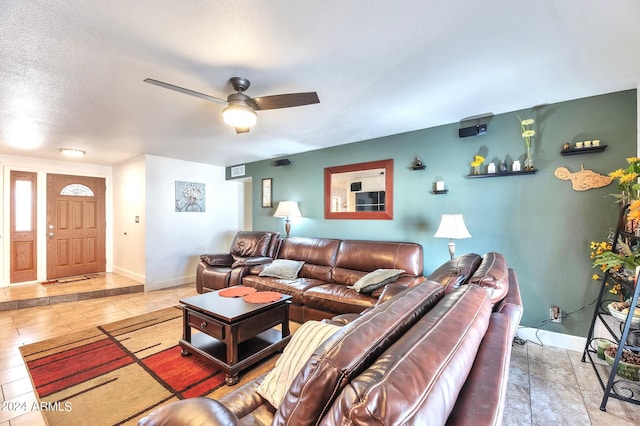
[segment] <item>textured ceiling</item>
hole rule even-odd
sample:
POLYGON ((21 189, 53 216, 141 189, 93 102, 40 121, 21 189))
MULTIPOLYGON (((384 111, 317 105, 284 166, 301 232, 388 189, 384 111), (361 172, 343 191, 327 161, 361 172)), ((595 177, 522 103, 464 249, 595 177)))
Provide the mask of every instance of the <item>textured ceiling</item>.
POLYGON ((114 164, 144 153, 225 166, 451 123, 470 116, 511 111, 548 103, 639 87, 640 79, 640 3, 636 0, 567 0, 455 2, 450 0, 347 1, 109 0, 2 0, 0 12, 0 153, 60 159, 59 147, 72 147, 88 151, 82 162, 97 164, 114 164), (246 94, 256 96, 317 90, 321 104, 258 112, 258 123, 250 133, 238 135, 222 122, 220 105, 143 83, 147 76, 224 99, 233 91, 226 81, 233 76, 247 77, 252 83, 246 94))

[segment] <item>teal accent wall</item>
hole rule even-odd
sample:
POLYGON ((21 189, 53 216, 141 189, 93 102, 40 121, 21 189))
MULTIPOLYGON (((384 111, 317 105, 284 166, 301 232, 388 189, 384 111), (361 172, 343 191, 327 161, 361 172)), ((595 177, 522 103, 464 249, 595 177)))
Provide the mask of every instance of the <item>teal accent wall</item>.
MULTIPOLYGON (((484 121, 488 124, 488 134, 476 137, 458 138, 460 124, 456 123, 288 156, 291 166, 273 167, 271 160, 246 164, 247 175, 252 177, 253 205, 253 230, 283 230, 283 220, 271 217, 279 200, 297 200, 304 218, 292 224, 292 236, 308 236, 419 242, 424 246, 424 267, 426 276, 448 259, 447 240, 432 238, 444 213, 462 213, 472 238, 457 241, 457 253, 496 251, 502 253, 518 276, 525 309, 521 326, 535 327, 548 318, 550 305, 558 305, 565 312, 575 311, 595 300, 600 283, 592 279, 589 242, 606 238, 610 228, 615 226, 618 208, 608 194, 616 192, 615 183, 603 188, 579 192, 572 190, 570 181, 562 181, 554 176, 555 169, 562 166, 575 173, 583 168, 603 174, 626 166, 626 158, 636 155, 637 131, 636 89, 496 115, 484 121), (384 159, 394 159, 394 220, 324 220, 324 167, 384 159), (470 163, 476 153, 491 161, 524 159, 525 148, 517 116, 535 119, 536 134, 533 152, 537 175, 469 179, 470 163), (560 156, 562 143, 598 139, 609 147, 603 153, 566 156, 560 156), (273 208, 261 208, 261 178, 273 178, 273 208), (445 195, 432 195, 433 183, 443 179, 449 192, 445 195), (427 166, 426 170, 413 172, 410 168, 415 156, 420 156, 427 166)), ((562 324, 546 324, 543 329, 585 337, 594 308, 590 307, 564 319, 562 324)))

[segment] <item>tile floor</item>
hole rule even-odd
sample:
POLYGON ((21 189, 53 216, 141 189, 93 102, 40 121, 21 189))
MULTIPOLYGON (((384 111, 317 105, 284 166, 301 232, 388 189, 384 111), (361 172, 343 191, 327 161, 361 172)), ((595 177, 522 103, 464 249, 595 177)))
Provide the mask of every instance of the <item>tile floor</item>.
MULTIPOLYGON (((36 399, 29 377, 18 348, 23 345, 84 328, 110 322, 174 305, 181 298, 196 294, 194 283, 168 289, 145 293, 137 292, 108 296, 107 289, 132 287, 140 284, 114 274, 101 274, 94 279, 62 284, 43 286, 39 284, 0 289, 0 303, 38 299, 40 305, 0 311, 0 403, 0 426, 33 425, 45 425, 44 420, 37 410, 25 414, 9 409, 17 404, 31 406, 36 399), (64 293, 74 301, 62 302, 57 298, 50 298, 64 293), (93 299, 84 299, 91 291, 93 299)), ((511 367, 504 418, 504 425, 640 425, 640 406, 610 399, 605 413, 599 410, 602 394, 591 365, 580 361, 581 353, 528 343, 513 346, 511 367)))

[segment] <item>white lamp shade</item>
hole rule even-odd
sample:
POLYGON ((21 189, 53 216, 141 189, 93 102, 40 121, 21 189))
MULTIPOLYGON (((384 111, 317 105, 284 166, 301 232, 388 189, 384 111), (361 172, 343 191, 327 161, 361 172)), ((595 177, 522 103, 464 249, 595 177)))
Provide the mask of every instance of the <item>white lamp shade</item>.
POLYGON ((462 214, 443 214, 441 220, 439 227, 434 236, 436 238, 462 239, 472 237, 465 225, 462 214))
POLYGON ((286 218, 302 217, 297 201, 280 201, 275 212, 273 216, 275 217, 286 218))

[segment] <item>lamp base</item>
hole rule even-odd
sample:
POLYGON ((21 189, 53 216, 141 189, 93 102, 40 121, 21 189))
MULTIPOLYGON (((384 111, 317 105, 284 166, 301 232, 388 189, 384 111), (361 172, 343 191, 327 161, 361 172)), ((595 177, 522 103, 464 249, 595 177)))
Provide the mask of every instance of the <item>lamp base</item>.
POLYGON ((288 239, 290 232, 291 227, 290 224, 290 220, 286 219, 288 220, 285 220, 285 228, 286 236, 288 239))
POLYGON ((449 253, 452 260, 454 258, 455 250, 455 243, 452 238, 451 240, 450 238, 450 242, 448 243, 448 247, 449 253))

